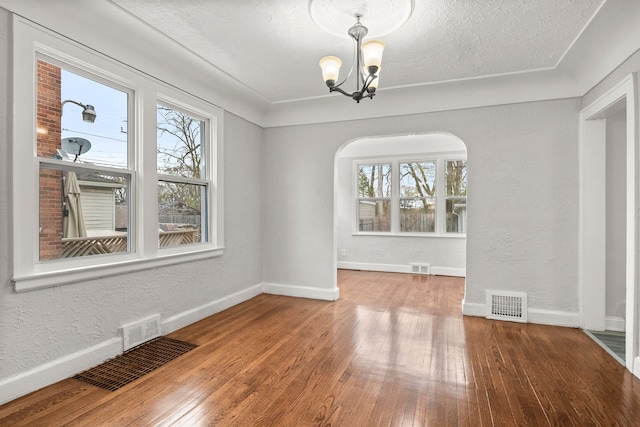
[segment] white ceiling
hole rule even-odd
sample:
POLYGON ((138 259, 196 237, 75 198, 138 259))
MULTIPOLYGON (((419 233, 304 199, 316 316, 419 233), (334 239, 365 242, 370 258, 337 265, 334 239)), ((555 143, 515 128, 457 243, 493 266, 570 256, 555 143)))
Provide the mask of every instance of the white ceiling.
MULTIPOLYGON (((382 37, 386 44, 383 60, 380 88, 395 88, 500 75, 514 74, 555 68, 603 4, 602 0, 416 0, 413 13, 406 23, 395 31, 382 37)), ((348 27, 344 28, 344 37, 339 37, 319 28, 310 17, 309 0, 108 0, 178 43, 253 91, 269 103, 275 103, 326 96, 329 92, 322 81, 318 61, 321 57, 331 54, 341 57, 347 70, 352 56, 352 41, 346 34, 348 27)), ((374 0, 356 0, 365 9, 375 6, 374 0)), ((361 21, 367 26, 366 15, 361 21)))

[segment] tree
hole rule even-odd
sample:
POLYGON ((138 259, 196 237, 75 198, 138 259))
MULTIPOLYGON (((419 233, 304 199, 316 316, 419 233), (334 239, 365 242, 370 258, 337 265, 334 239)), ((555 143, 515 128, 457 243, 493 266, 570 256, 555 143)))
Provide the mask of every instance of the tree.
POLYGON ((400 178, 401 182, 407 177, 410 177, 411 185, 405 186, 403 189, 406 196, 420 198, 423 209, 427 209, 429 205, 428 198, 433 197, 435 193, 435 164, 432 162, 417 162, 413 163, 407 163, 402 165, 400 178))
MULTIPOLYGON (((186 114, 163 106, 158 106, 158 172, 162 174, 200 179, 202 171, 202 121, 186 114)), ((188 206, 195 209, 200 210, 202 197, 200 187, 195 185, 164 181, 159 187, 159 202, 171 202, 188 206)))

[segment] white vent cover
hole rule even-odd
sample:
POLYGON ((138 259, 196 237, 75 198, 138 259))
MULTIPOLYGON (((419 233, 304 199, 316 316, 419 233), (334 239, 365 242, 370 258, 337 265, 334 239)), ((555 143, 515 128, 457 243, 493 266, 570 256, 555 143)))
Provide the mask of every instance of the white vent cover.
POLYGON ((490 319, 503 320, 527 323, 527 294, 522 292, 500 291, 487 290, 486 295, 486 317, 490 319))
POLYGON ((157 314, 122 326, 123 336, 123 351, 126 351, 143 343, 160 336, 160 315, 157 314))
POLYGON ((411 273, 418 274, 430 274, 430 264, 426 263, 410 263, 411 269, 411 273))

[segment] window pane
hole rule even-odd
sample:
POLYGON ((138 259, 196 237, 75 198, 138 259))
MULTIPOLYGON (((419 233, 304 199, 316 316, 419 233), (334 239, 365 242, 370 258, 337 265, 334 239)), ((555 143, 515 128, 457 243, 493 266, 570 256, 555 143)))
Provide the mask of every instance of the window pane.
POLYGON ((81 169, 60 171, 42 166, 40 169, 39 244, 40 261, 124 252, 128 251, 128 202, 127 189, 129 185, 129 179, 96 171, 88 171, 81 169))
POLYGON ((435 195, 436 175, 436 165, 435 161, 424 162, 400 163, 400 197, 432 197, 435 195))
POLYGON ((206 231, 203 226, 202 217, 206 215, 205 203, 206 199, 206 186, 202 185, 187 184, 161 181, 159 185, 158 201, 159 221, 159 247, 170 247, 207 241, 206 231))
POLYGON ((358 185, 359 189, 359 198, 391 197, 391 164, 370 164, 368 165, 359 165, 359 181, 358 185))
POLYGON ((38 156, 51 157, 61 156, 65 159, 74 160, 112 167, 127 168, 127 134, 128 94, 43 61, 38 60, 38 112, 37 122, 38 156), (91 110, 96 114, 91 118, 91 110))
POLYGON ((157 109, 157 173, 192 178, 205 178, 205 172, 204 151, 206 144, 203 139, 206 135, 205 128, 205 122, 182 112, 158 104, 157 109))
POLYGON ((435 200, 432 198, 422 198, 420 199, 400 199, 400 232, 435 232, 435 200))
POLYGON ((447 161, 446 171, 447 189, 447 196, 466 196, 467 172, 467 161, 461 160, 455 161, 447 161))
POLYGON ((467 161, 463 160, 447 161, 446 173, 447 187, 447 198, 446 205, 447 225, 446 232, 466 233, 466 225, 467 221, 466 208, 466 197, 467 193, 466 189, 467 181, 467 161))
POLYGON ((377 231, 388 232, 391 230, 391 223, 390 200, 387 199, 383 200, 359 200, 358 206, 359 224, 359 231, 368 232, 379 232, 377 231))

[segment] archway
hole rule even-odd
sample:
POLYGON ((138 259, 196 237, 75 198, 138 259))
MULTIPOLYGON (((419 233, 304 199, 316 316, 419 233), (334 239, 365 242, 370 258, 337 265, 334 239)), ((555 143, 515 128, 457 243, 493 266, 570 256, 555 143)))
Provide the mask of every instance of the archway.
MULTIPOLYGON (((468 207, 466 203, 466 147, 463 141, 451 134, 442 132, 360 138, 346 142, 336 153, 334 167, 334 245, 336 268, 456 276, 466 276, 466 219, 468 207), (377 197, 360 197, 359 188, 367 178, 361 176, 363 169, 371 165, 384 166, 388 179, 384 184, 390 192, 371 196, 377 197), (433 176, 436 185, 411 178, 410 167, 426 167, 433 176), (429 194, 423 193, 411 187, 416 183, 427 186, 429 194), (404 170, 409 181, 400 182, 404 170), (464 175, 464 182, 453 183, 464 175), (388 211, 380 213, 383 204, 388 211)), ((375 181, 381 187, 383 182, 375 181)), ((374 185, 372 181, 365 185, 374 185)))

